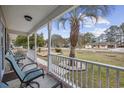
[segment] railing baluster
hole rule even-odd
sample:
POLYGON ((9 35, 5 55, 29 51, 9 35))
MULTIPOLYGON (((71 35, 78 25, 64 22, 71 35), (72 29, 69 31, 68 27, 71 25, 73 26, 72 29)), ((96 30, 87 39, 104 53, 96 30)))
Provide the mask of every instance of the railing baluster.
POLYGON ((52 66, 54 74, 56 69, 55 66, 55 56, 51 56, 53 57, 53 61, 51 62, 53 62, 53 66, 52 66))
POLYGON ((63 62, 63 57, 60 57, 61 61, 60 62, 60 76, 61 82, 63 79, 63 64, 62 66, 63 62))
POLYGON ((87 89, 88 85, 88 63, 84 63, 87 65, 85 65, 86 67, 86 74, 85 77, 86 75, 85 79, 86 77, 85 86, 87 89))
POLYGON ((58 61, 59 57, 57 57, 57 75, 59 75, 59 65, 58 67, 59 63, 59 59, 58 61))
POLYGON ((71 67, 70 69, 71 66, 70 65, 69 59, 68 59, 69 71, 68 69, 69 73, 69 84, 71 82, 70 78, 71 74, 70 71, 71 67))
POLYGON ((58 58, 56 55, 56 61, 55 65, 56 69, 56 74, 58 74, 58 65, 57 67, 58 62, 57 58, 58 58))
POLYGON ((55 74, 56 72, 56 64, 55 66, 56 62, 56 56, 54 56, 54 67, 53 65, 54 69, 55 74))
POLYGON ((64 57, 62 57, 62 69, 63 67, 62 72, 62 77, 64 81, 64 57))
POLYGON ((52 55, 51 54, 51 58, 52 62, 51 60, 52 64, 50 65, 52 65, 51 69, 52 71, 50 72, 54 72, 53 64, 54 60, 52 55))
POLYGON ((120 82, 119 83, 120 78, 119 74, 120 76, 119 71, 118 69, 116 72, 116 88, 119 88, 119 84, 120 82))
POLYGON ((109 69, 110 68, 106 67, 106 85, 108 89, 109 87, 109 69))
POLYGON ((98 85, 100 89, 101 87, 101 69, 99 65, 98 67, 98 85))
POLYGON ((61 73, 62 75, 61 68, 62 58, 60 56, 59 59, 59 75, 61 79, 61 73))
MULTIPOLYGON (((67 70, 65 69, 65 75, 66 83, 68 81, 67 76, 67 70)), ((68 65, 67 63, 67 59, 65 59, 65 67, 66 69, 68 65)))
MULTIPOLYGON (((66 82, 66 70, 64 69, 64 78, 66 82)), ((64 68, 67 68, 66 67, 66 59, 64 57, 64 68)))
POLYGON ((82 78, 83 80, 82 73, 82 68, 83 70, 82 66, 82 62, 80 62, 81 68, 81 87, 83 87, 83 85, 82 78))
POLYGON ((72 86, 74 86, 74 60, 71 59, 70 61, 72 62, 72 86))
POLYGON ((78 87, 78 61, 76 61, 76 87, 78 87))
POLYGON ((61 67, 62 59, 63 58, 59 57, 59 62, 60 60, 59 65, 59 73, 61 79, 61 67))
POLYGON ((92 89, 94 86, 94 65, 92 63, 92 68, 91 66, 92 72, 92 89))
POLYGON ((62 69, 62 79, 64 79, 64 58, 62 58, 62 65, 61 63, 62 69))
POLYGON ((62 68, 59 67, 60 63, 60 57, 58 57, 58 73, 60 78, 61 78, 60 75, 60 69, 62 68))
POLYGON ((58 57, 58 74, 60 78, 60 66, 59 68, 60 62, 60 57, 58 57))

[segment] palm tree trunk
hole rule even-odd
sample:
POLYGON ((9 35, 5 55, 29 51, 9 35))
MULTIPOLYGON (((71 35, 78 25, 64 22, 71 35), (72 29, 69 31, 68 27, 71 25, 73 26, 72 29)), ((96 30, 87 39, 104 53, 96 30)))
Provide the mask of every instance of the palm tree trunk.
MULTIPOLYGON (((75 48, 77 44, 78 40, 79 30, 79 20, 78 22, 77 18, 73 18, 73 20, 71 22, 71 26, 70 39, 70 43, 71 47, 70 48, 70 52, 69 57, 70 57, 74 58, 75 56, 75 48)), ((71 66, 75 64, 72 64, 73 60, 70 60, 71 63, 70 64, 71 66)))
POLYGON ((69 57, 73 57, 74 59, 75 55, 75 47, 73 47, 71 46, 69 57))

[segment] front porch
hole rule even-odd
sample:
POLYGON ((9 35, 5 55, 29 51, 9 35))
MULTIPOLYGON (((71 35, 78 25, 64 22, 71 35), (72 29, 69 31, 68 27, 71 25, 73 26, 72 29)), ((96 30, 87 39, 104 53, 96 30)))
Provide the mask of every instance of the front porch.
MULTIPOLYGON (((50 54, 51 58, 51 62, 52 64, 50 66, 50 70, 48 73, 48 68, 47 61, 46 61, 42 59, 37 56, 37 62, 39 67, 44 69, 46 74, 44 79, 41 77, 35 80, 35 81, 39 82, 41 88, 49 88, 53 86, 59 81, 61 81, 62 82, 64 87, 84 88, 97 88, 115 87, 124 87, 123 78, 124 72, 124 68, 122 67, 115 66, 101 63, 99 63, 91 61, 82 60, 74 58, 71 58, 60 55, 50 54), (73 62, 72 67, 69 62, 70 60, 74 60, 71 62, 73 62), (63 65, 60 65, 61 64, 63 65)), ((15 79, 7 82, 8 83, 10 87, 18 87, 20 86, 20 82, 19 79, 15 79)), ((27 60, 26 58, 23 62, 27 62, 25 64, 28 62, 35 62, 30 59, 34 54, 34 50, 30 50, 30 55, 27 56, 27 60)), ((28 69, 30 69, 29 67, 28 69)), ((58 87, 60 87, 59 85, 58 87)))
MULTIPOLYGON (((5 25, 7 29, 8 34, 12 33, 20 35, 20 34, 28 36, 27 37, 27 45, 26 58, 27 59, 23 60, 24 65, 32 62, 37 63, 39 68, 43 68, 45 72, 46 76, 45 74, 44 80, 42 77, 37 78, 36 80, 40 85, 41 88, 48 88, 52 87, 57 84, 55 83, 61 82, 63 86, 63 87, 82 88, 107 88, 114 87, 118 88, 120 87, 124 87, 124 67, 122 67, 106 64, 101 63, 93 61, 82 60, 77 58, 73 58, 62 55, 57 55, 52 53, 51 44, 51 36, 52 28, 51 24, 53 19, 56 19, 61 16, 65 13, 73 9, 78 6, 41 6, 35 7, 31 6, 31 11, 28 6, 24 7, 19 6, 21 7, 13 6, 14 7, 6 6, 2 6, 0 7, 2 10, 5 18, 8 25, 5 25), (37 30, 45 25, 47 25, 48 35, 47 57, 47 61, 44 60, 37 56, 37 49, 38 48, 37 43, 37 30), (31 13, 34 17, 35 22, 31 24, 27 23, 27 21, 21 19, 21 17, 25 15, 24 13, 30 11, 31 13), (30 37, 33 33, 34 35, 34 49, 30 50, 30 37), (36 10, 42 10, 43 13, 36 12, 36 10), (19 19, 20 22, 17 26, 18 21, 13 18, 19 19), (21 14, 17 10, 16 12, 16 8, 20 10, 21 14), (10 16, 12 20, 9 20, 9 18, 10 16), (23 15, 21 15, 22 12, 23 15), (18 13, 20 14, 19 16, 18 13), (14 14, 16 15, 11 15, 14 14)), ((6 75, 6 77, 3 76, 3 80, 0 80, 7 82, 9 86, 10 87, 14 88, 15 87, 20 87, 20 82, 13 71, 12 72, 13 74, 6 75), (8 80, 5 80, 14 76, 11 75, 15 75, 16 76, 12 79, 8 80)), ((31 65, 31 67, 30 67, 24 70, 27 70, 33 67, 31 65)), ((1 72, 4 72, 4 67, 1 72)), ((60 85, 57 87, 61 87, 60 85)), ((4 75, 6 74, 5 72, 4 75)))

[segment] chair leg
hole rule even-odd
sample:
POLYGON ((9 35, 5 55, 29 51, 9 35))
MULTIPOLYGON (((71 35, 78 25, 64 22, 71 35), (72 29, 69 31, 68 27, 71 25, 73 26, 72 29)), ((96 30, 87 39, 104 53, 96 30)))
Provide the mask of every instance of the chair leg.
POLYGON ((63 85, 61 81, 60 86, 60 88, 63 88, 63 85))
POLYGON ((31 81, 29 84, 30 87, 33 88, 40 88, 40 84, 39 83, 35 81, 31 81), (32 84, 34 84, 38 86, 36 87, 32 86, 32 84))
POLYGON ((27 84, 25 83, 21 83, 20 86, 20 88, 26 88, 27 86, 27 84))

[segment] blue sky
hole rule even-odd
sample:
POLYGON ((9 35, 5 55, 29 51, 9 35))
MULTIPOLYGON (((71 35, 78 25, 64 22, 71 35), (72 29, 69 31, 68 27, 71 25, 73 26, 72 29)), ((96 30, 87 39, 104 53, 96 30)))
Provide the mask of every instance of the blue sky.
MULTIPOLYGON (((124 5, 121 5, 117 6, 112 6, 114 7, 111 11, 109 15, 103 18, 100 17, 99 19, 100 19, 96 25, 89 25, 91 24, 87 25, 84 25, 83 28, 80 28, 80 33, 91 32, 96 36, 98 36, 103 33, 104 33, 104 31, 108 28, 113 25, 118 25, 118 26, 122 23, 124 22, 124 5)), ((69 37, 70 31, 70 27, 68 21, 66 24, 66 29, 61 28, 59 29, 58 29, 56 24, 56 20, 52 22, 52 34, 58 34, 65 38, 69 37)), ((38 33, 41 33, 42 32, 44 36, 45 39, 49 38, 48 37, 48 32, 47 27, 43 27, 45 28, 39 29, 38 33)))

